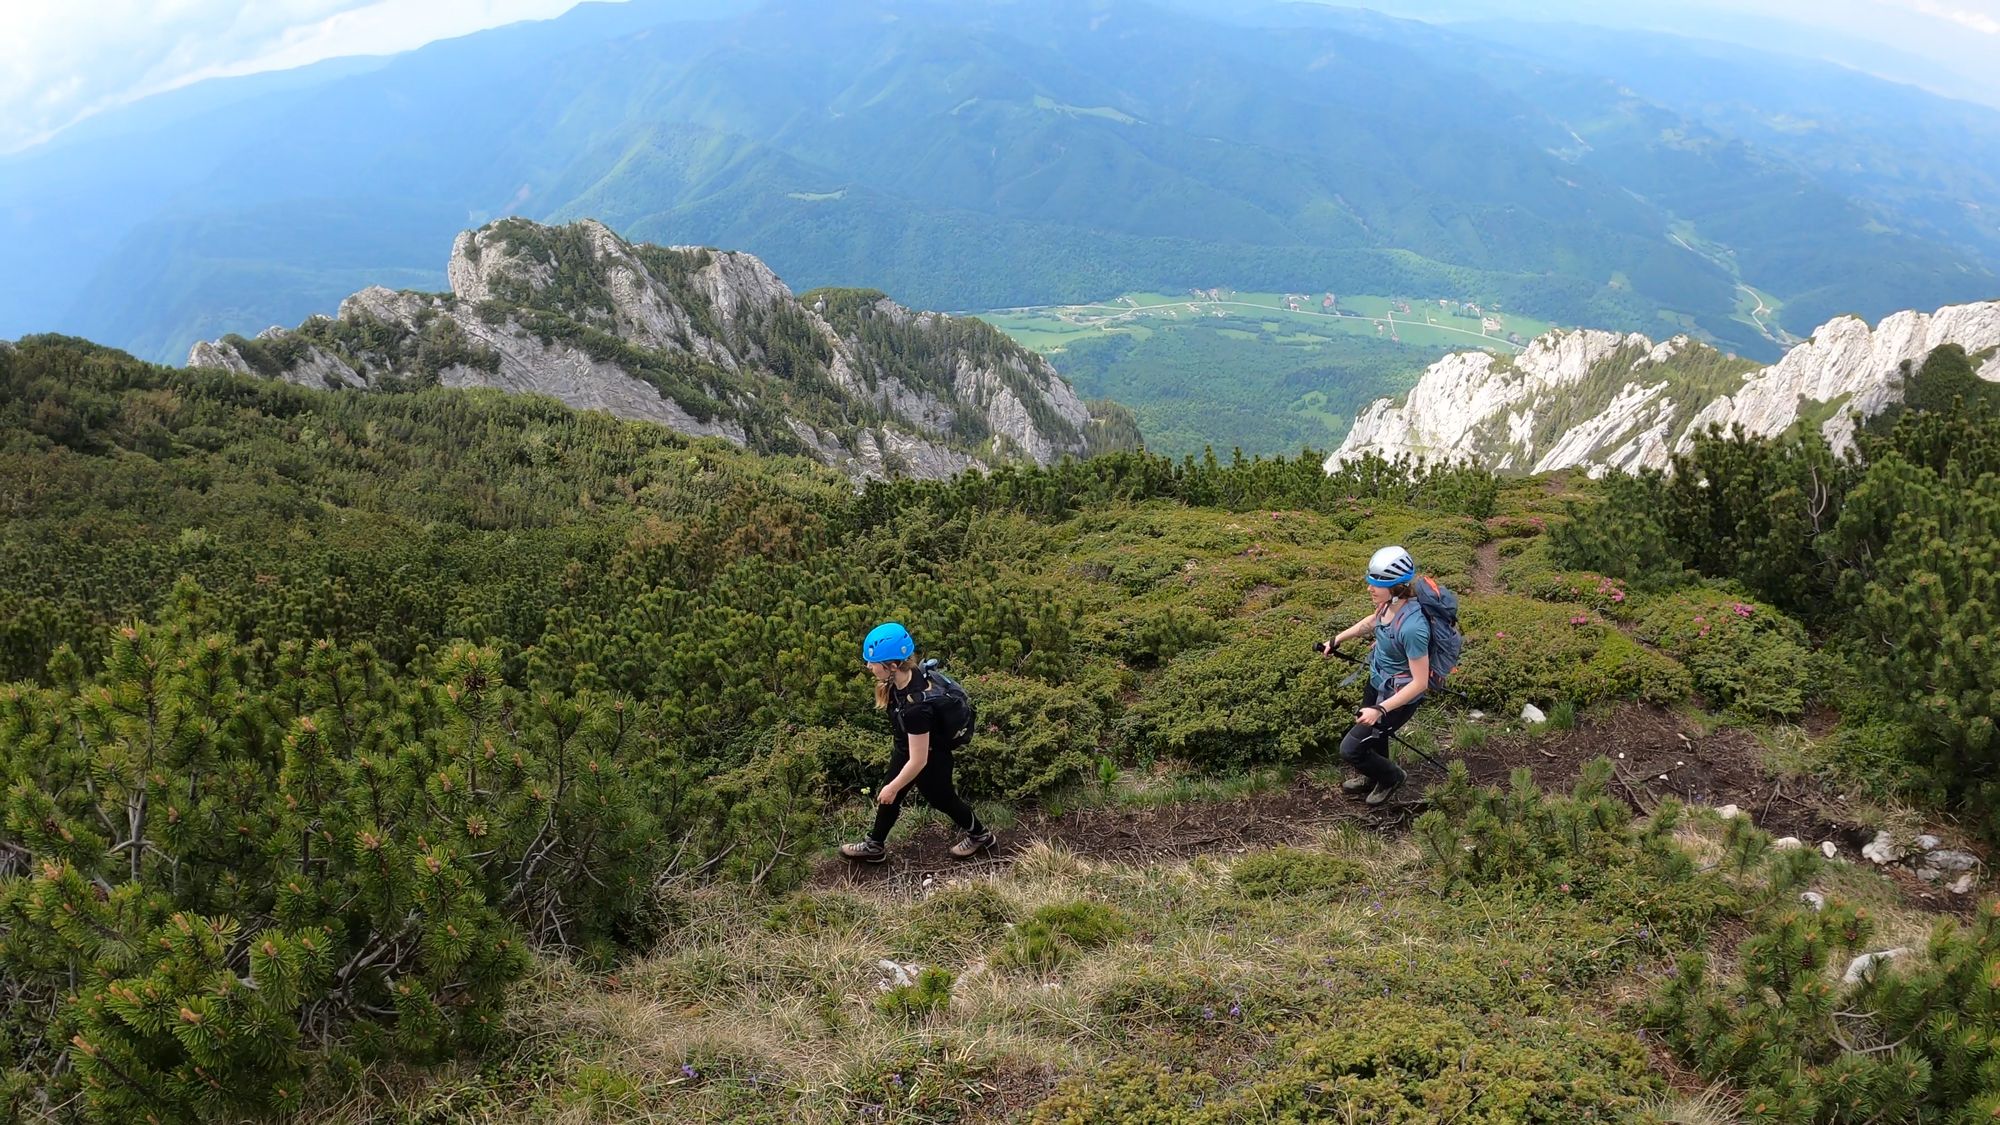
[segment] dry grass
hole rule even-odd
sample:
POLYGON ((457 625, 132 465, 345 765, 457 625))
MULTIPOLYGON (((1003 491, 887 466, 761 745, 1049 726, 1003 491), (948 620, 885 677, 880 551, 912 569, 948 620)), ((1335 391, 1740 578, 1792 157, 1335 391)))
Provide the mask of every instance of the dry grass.
POLYGON ((1662 1125, 1735 1125, 1742 1120, 1740 1100, 1719 1086, 1712 1086, 1696 1094, 1678 1094, 1662 1098, 1646 1108, 1647 1119, 1658 1122, 1662 1125))
MULTIPOLYGON (((1087 1073, 1116 1058, 1146 1057, 1148 1035, 1188 1036, 1184 995, 1249 996, 1284 974, 1316 979, 1322 966, 1383 953, 1415 965, 1478 957, 1489 944, 1528 949, 1566 939, 1543 920, 1511 911, 1505 888, 1478 888, 1446 901, 1431 891, 1413 843, 1338 823, 1296 843, 1362 864, 1367 882, 1305 901, 1244 899, 1230 877, 1235 852, 1146 867, 1091 861, 1050 843, 1035 845, 999 876, 973 876, 910 892, 818 892, 818 909, 770 923, 774 904, 728 889, 673 892, 662 908, 675 920, 671 939, 614 974, 592 974, 560 961, 540 964, 509 1017, 510 1045, 483 1068, 466 1062, 430 1070, 377 1068, 360 1089, 311 1118, 329 1125, 370 1122, 772 1121, 793 1125, 890 1119, 884 1081, 924 1094, 892 1107, 894 1120, 946 1120, 1019 1113, 1047 1090, 1049 1077, 1087 1073), (877 963, 911 946, 913 927, 952 925, 951 894, 994 899, 1017 922, 1043 906, 1085 899, 1113 904, 1133 925, 1127 938, 1075 956, 1049 972, 995 969, 991 961, 1006 935, 942 940, 956 980, 947 1006, 910 1021, 877 1009, 887 973, 877 963)), ((1933 919, 1909 908, 1879 874, 1856 865, 1830 863, 1814 886, 1870 907, 1879 925, 1873 947, 1922 944, 1933 919)), ((1655 983, 1639 967, 1610 973, 1536 1017, 1601 1022, 1621 1004, 1640 1001, 1655 983)), ((1651 1107, 1658 1121, 1704 1125, 1737 1120, 1735 1104, 1722 1090, 1659 1099, 1651 1107)), ((1720 823, 1695 817, 1675 837, 1701 864, 1721 860, 1720 823)), ((1225 1038, 1204 1049, 1211 1066, 1260 1067, 1255 1039, 1225 1038)))

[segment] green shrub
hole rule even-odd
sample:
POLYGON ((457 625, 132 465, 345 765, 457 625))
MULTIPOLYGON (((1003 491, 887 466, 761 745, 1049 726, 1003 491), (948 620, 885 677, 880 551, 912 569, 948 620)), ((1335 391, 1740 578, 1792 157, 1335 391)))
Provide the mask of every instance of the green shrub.
POLYGON ((1445 887, 1505 885, 1566 902, 1591 903, 1606 917, 1647 930, 1654 939, 1695 940, 1719 913, 1737 901, 1735 892, 1712 875, 1701 873, 1671 837, 1679 821, 1679 805, 1663 804, 1641 829, 1632 824, 1630 808, 1607 792, 1615 771, 1612 762, 1601 757, 1585 766, 1571 795, 1551 796, 1540 792, 1526 766, 1515 770, 1507 789, 1473 786, 1463 762, 1451 762, 1445 782, 1429 792, 1433 808, 1417 818, 1413 835, 1424 863, 1445 887))
POLYGON ((1812 674, 1815 666, 1804 627, 1770 606, 1745 601, 1713 589, 1686 589, 1667 594, 1642 597, 1621 609, 1641 638, 1667 652, 1687 666, 1694 689, 1714 708, 1735 710, 1746 715, 1795 718, 1802 714, 1813 693, 1812 674))
POLYGON ((1504 594, 1467 600, 1460 615, 1466 642, 1464 657, 1451 683, 1481 706, 1504 713, 1516 712, 1527 702, 1543 706, 1565 701, 1579 708, 1604 700, 1633 699, 1663 705, 1685 699, 1692 687, 1688 671, 1669 657, 1650 651, 1626 635, 1578 609, 1504 594))
POLYGON ((1057 968, 1077 952, 1098 949, 1120 939, 1130 932, 1130 926, 1121 913, 1107 905, 1084 900, 1043 906, 1017 927, 995 957, 994 964, 999 967, 1049 971, 1057 968))
POLYGON ((1586 571, 1545 571, 1535 575, 1528 585, 1531 596, 1544 601, 1585 605, 1600 612, 1613 612, 1624 606, 1633 596, 1625 581, 1586 571))
POLYGON ((1687 955, 1645 1009, 1644 1022, 1706 1076, 1745 1089, 1745 1113, 1753 1120, 1812 1122, 1902 1122, 1987 1120, 2000 1111, 2000 1083, 1994 1076, 1990 1044, 1997 1032, 1993 995, 2000 964, 2000 904, 1986 902, 1972 923, 1941 922, 1920 954, 1877 965, 1867 980, 1844 984, 1835 975, 1853 953, 1871 946, 1873 923, 1866 911, 1833 899, 1817 912, 1788 901, 1760 916, 1738 950, 1739 976, 1721 980, 1700 954, 1687 955))
POLYGON ((1367 874, 1361 866, 1349 860, 1323 853, 1281 847, 1270 851, 1246 857, 1235 864, 1231 872, 1233 881, 1244 894, 1254 899, 1309 894, 1350 885, 1364 880, 1367 874))
POLYGON ((1636 476, 1613 471, 1600 483, 1600 498, 1588 503, 1565 502, 1566 518, 1551 527, 1549 537, 1551 558, 1558 567, 1607 575, 1646 590, 1669 587, 1680 581, 1686 568, 1662 516, 1664 486, 1659 472, 1649 471, 1636 476))
MULTIPOLYGON (((363 1058, 392 1054, 418 1062, 493 1041, 510 986, 526 968, 531 939, 602 955, 638 913, 656 870, 650 833, 662 825, 706 857, 716 803, 709 792, 658 819, 637 778, 641 743, 625 704, 521 694, 500 684, 493 650, 451 645, 423 685, 398 682, 365 647, 285 647, 276 688, 249 679, 247 654, 218 635, 192 635, 180 621, 119 630, 103 677, 49 690, 0 688, 0 759, 10 780, 0 849, 25 861, 0 882, 0 962, 10 986, 0 1034, 15 1065, 46 1068, 54 1091, 76 1082, 99 1118, 185 1120, 267 1111, 299 1104, 311 1039, 363 1058)), ((650 747, 647 770, 673 777, 672 756, 650 747)), ((747 788, 732 805, 755 806, 747 788)))
POLYGON ((1488 518, 1482 523, 1488 535, 1495 539, 1530 538, 1542 535, 1547 531, 1547 521, 1541 516, 1522 516, 1502 515, 1488 518))
POLYGON ((897 986, 879 995, 875 1002, 877 1011, 890 1018, 912 1023, 948 1007, 956 977, 950 971, 936 967, 928 967, 921 970, 914 984, 897 986))
POLYGON ((1340 684, 1352 666, 1317 656, 1309 649, 1314 636, 1302 632, 1273 636, 1244 635, 1209 650, 1183 655, 1147 686, 1123 719, 1127 745, 1139 753, 1172 756, 1207 770, 1298 760, 1310 747, 1330 752, 1346 729, 1360 689, 1340 684))
POLYGON ((773 905, 765 915, 764 926, 769 932, 791 934, 810 934, 851 928, 872 920, 877 915, 873 903, 854 895, 838 892, 811 891, 798 893, 773 905))
POLYGON ((1191 1125, 1215 1120, 1207 1111, 1207 1101, 1221 1085, 1218 1079, 1210 1074, 1168 1068, 1152 1062, 1119 1060, 1095 1069, 1090 1075, 1073 1077, 1037 1106, 1029 1120, 1036 1125, 1096 1125, 1103 1122, 1120 1122, 1135 1125, 1191 1125))
POLYGON ((899 952, 928 961, 963 959, 986 947, 994 938, 1005 933, 1016 912, 1012 904, 990 883, 981 881, 936 891, 909 913, 899 952))
POLYGON ((1098 634, 1092 641, 1096 648, 1136 668, 1155 668, 1184 652, 1214 643, 1221 637, 1221 629, 1213 618, 1200 610, 1173 604, 1138 604, 1101 615, 1092 622, 1098 634))
POLYGON ((1631 1036, 1581 1027, 1519 1027, 1503 1038, 1482 1026, 1478 1031, 1444 1009, 1370 998, 1365 1017, 1285 1043, 1277 1059, 1240 1085, 1228 1088, 1214 1075, 1140 1062, 1125 1061, 1067 1081, 1037 1108, 1031 1120, 1046 1125, 1106 1121, 1209 1125, 1244 1121, 1465 1122, 1483 1125, 1620 1121, 1664 1084, 1649 1070, 1643 1049, 1631 1036))
POLYGON ((970 745, 955 757, 960 791, 970 798, 1022 799, 1038 796, 1073 784, 1092 772, 1105 728, 1100 710, 1079 686, 1051 684, 1002 673, 969 677, 964 684, 977 703, 979 726, 970 745))

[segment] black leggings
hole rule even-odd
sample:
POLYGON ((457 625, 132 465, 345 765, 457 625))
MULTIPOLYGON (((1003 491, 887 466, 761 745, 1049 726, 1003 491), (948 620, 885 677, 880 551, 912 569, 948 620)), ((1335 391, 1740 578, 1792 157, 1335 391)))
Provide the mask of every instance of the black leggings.
MULTIPOLYGON (((1362 774, 1379 784, 1392 785, 1399 783, 1404 772, 1386 757, 1391 735, 1408 722, 1422 699, 1386 712, 1374 727, 1356 722, 1343 738, 1339 749, 1340 757, 1362 774)), ((1362 707, 1374 706, 1380 697, 1373 683, 1363 686, 1362 707)))
MULTIPOLYGON (((976 834, 983 831, 971 806, 956 793, 952 780, 953 749, 933 742, 924 767, 910 786, 901 791, 892 805, 877 805, 874 826, 868 837, 878 843, 885 842, 900 814, 900 808, 911 787, 917 789, 931 806, 943 812, 963 831, 976 834)), ((893 755, 890 765, 890 780, 898 775, 909 761, 908 751, 900 746, 893 755)))

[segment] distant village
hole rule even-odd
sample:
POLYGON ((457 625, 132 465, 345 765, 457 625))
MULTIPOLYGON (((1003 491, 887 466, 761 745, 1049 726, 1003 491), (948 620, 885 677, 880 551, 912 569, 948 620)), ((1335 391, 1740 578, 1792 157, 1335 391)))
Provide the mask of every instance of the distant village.
MULTIPOLYGON (((1466 325, 1446 323, 1456 320, 1477 322, 1481 335, 1503 339, 1516 347, 1524 347, 1528 341, 1517 332, 1509 331, 1499 315, 1501 310, 1498 301, 1489 306, 1475 302, 1433 297, 1413 304, 1409 299, 1393 298, 1389 299, 1390 313, 1381 317, 1341 309, 1338 294, 1328 291, 1316 298, 1309 294, 1285 294, 1283 300, 1285 309, 1295 313, 1313 311, 1326 315, 1371 319, 1378 336, 1398 340, 1396 314, 1415 319, 1419 307, 1425 324, 1469 331, 1466 325), (1439 313, 1429 311, 1433 301, 1439 313), (1310 307, 1316 299, 1317 310, 1310 307)), ((1211 302, 1220 302, 1235 296, 1235 291, 1219 288, 1189 289, 1189 296, 1211 302)), ((1186 307, 1193 312, 1201 311, 1198 305, 1191 303, 1186 307)), ((1217 317, 1225 314, 1220 310, 1209 310, 1217 317)))

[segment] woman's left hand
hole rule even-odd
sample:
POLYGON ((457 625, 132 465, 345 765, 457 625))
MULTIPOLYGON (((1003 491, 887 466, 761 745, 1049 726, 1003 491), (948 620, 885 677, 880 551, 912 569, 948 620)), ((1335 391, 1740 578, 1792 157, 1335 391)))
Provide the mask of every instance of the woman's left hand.
POLYGON ((886 806, 894 804, 899 791, 892 787, 885 786, 877 793, 878 804, 886 806))

